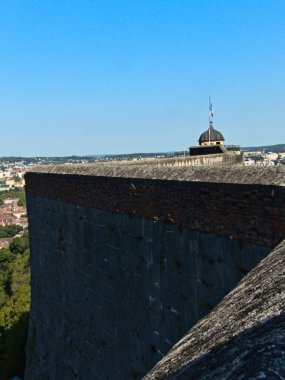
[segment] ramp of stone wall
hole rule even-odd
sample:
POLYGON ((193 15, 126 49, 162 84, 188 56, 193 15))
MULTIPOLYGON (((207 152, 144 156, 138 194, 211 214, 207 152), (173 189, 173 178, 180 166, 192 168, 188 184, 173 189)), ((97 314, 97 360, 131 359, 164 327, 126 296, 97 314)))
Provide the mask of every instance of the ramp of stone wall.
POLYGON ((234 380, 241 379, 284 379, 285 375, 285 239, 278 247, 242 280, 236 288, 228 294, 214 310, 195 325, 149 373, 143 380, 208 380, 213 379, 217 380, 228 379, 234 380))

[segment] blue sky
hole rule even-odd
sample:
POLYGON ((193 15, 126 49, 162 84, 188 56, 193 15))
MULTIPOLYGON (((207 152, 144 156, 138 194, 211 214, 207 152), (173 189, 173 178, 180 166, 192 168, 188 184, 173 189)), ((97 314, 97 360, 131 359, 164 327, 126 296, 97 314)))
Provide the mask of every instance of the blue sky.
POLYGON ((0 109, 1 141, 0 155, 58 155, 145 152, 179 150, 197 143, 199 136, 208 126, 208 95, 212 96, 215 118, 215 127, 223 133, 227 143, 246 146, 285 143, 285 0, 279 0, 95 0, 8 0, 0 2, 0 109))

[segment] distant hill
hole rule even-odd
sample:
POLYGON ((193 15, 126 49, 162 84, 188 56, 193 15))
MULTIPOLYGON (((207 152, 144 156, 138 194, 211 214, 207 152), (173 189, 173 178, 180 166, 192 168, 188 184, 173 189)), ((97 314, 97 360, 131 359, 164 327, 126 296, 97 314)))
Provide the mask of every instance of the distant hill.
POLYGON ((285 144, 278 144, 276 145, 259 146, 257 147, 242 147, 241 150, 245 152, 252 151, 259 151, 276 152, 285 152, 285 144))
MULTIPOLYGON (((152 158, 169 157, 180 156, 184 155, 184 151, 172 151, 168 152, 158 152, 146 153, 142 152, 138 153, 114 154, 86 155, 82 156, 78 156, 72 155, 73 156, 53 157, 49 157, 45 156, 39 157, 19 157, 15 156, 7 157, 0 157, 0 168, 1 170, 1 165, 6 164, 17 163, 15 162, 21 163, 25 165, 34 164, 52 164, 75 163, 96 162, 100 161, 117 160, 140 160, 146 158, 152 158)), ((279 144, 275 145, 271 145, 250 147, 240 147, 243 152, 255 151, 278 152, 285 152, 285 144, 279 144)), ((186 149, 185 154, 187 155, 190 153, 186 149)))

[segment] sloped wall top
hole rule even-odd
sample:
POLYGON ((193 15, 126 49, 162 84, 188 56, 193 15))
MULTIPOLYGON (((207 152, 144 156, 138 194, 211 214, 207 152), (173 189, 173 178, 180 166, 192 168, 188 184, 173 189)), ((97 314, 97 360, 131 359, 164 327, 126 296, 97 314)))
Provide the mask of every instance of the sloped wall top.
POLYGON ((195 325, 149 373, 143 380, 159 380, 163 379, 180 380, 236 379, 284 379, 285 368, 285 239, 279 246, 241 281, 237 287, 227 295, 215 309, 195 325))
POLYGON ((70 174, 111 177, 138 178, 172 180, 202 182, 229 183, 251 184, 276 185, 285 186, 285 167, 280 166, 276 167, 211 167, 207 166, 191 167, 162 167, 155 165, 149 165, 125 163, 116 163, 111 164, 107 163, 78 164, 66 165, 42 166, 32 168, 32 172, 60 174, 70 174))

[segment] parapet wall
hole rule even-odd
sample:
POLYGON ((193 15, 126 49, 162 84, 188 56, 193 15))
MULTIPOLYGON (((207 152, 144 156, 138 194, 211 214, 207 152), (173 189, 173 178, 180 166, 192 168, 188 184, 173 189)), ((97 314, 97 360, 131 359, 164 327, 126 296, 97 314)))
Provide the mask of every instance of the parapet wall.
POLYGON ((229 169, 221 171, 217 168, 208 170, 204 172, 186 168, 176 168, 168 171, 160 169, 155 172, 155 179, 147 178, 152 175, 152 170, 137 173, 136 168, 129 168, 128 175, 133 174, 134 178, 124 177, 126 168, 120 173, 115 173, 116 177, 110 173, 110 168, 106 167, 106 176, 92 175, 92 170, 81 174, 74 174, 68 173, 69 168, 63 168, 63 174, 45 173, 28 173, 26 177, 28 194, 93 208, 131 215, 139 217, 173 224, 216 234, 264 246, 273 247, 283 239, 285 228, 284 214, 285 210, 284 198, 285 188, 282 183, 282 170, 276 171, 269 170, 257 171, 258 175, 252 175, 252 170, 237 170, 229 169), (172 179, 172 174, 176 174, 176 179, 172 179), (239 184, 231 182, 239 180, 239 184), (158 178, 159 171, 162 179, 158 178), (143 178, 136 178, 140 174, 143 178), (202 180, 203 174, 206 182, 202 180))
POLYGON ((285 203, 284 170, 240 168, 160 168, 137 166, 84 165, 43 168, 26 175, 26 185, 31 247, 32 294, 26 379, 70 380, 84 378, 99 379, 139 379, 185 334, 187 330, 223 298, 245 274, 253 268, 285 235, 285 203))
MULTIPOLYGON (((161 158, 153 160, 149 160, 148 164, 153 165, 173 167, 182 166, 215 166, 220 167, 227 166, 225 167, 232 166, 243 166, 243 154, 238 154, 234 152, 228 152, 226 153, 206 154, 202 155, 202 154, 194 156, 177 157, 169 158, 161 158)), ((140 163, 145 165, 145 160, 140 163)))

